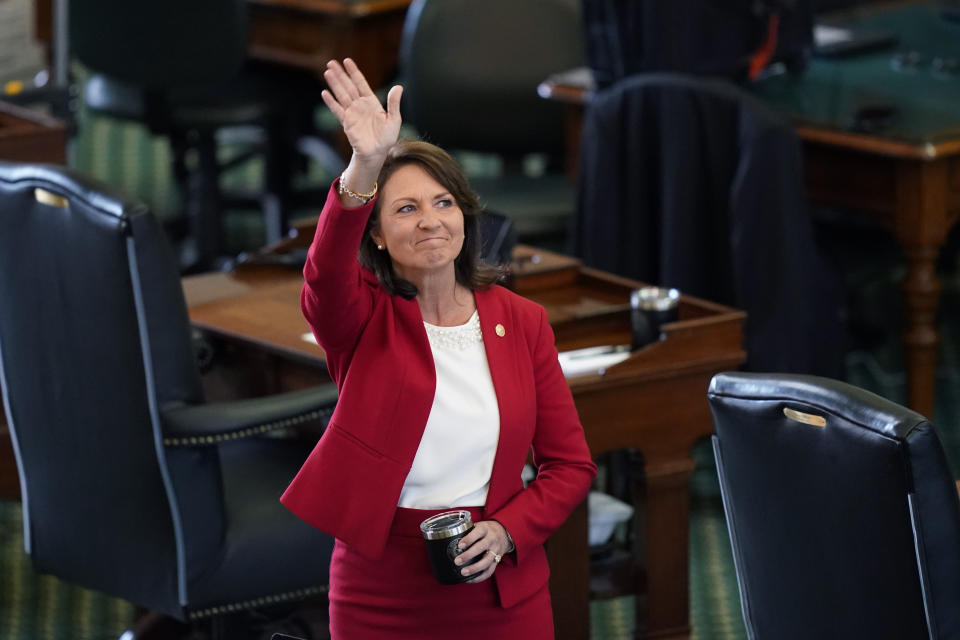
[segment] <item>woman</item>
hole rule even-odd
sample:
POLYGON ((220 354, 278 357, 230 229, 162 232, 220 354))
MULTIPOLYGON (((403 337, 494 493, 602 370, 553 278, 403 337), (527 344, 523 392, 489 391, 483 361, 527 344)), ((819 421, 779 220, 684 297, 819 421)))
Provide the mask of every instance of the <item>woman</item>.
POLYGON ((479 262, 478 204, 457 164, 441 149, 422 142, 399 142, 401 86, 389 90, 386 112, 351 59, 328 64, 323 100, 341 123, 354 152, 346 170, 332 186, 305 265, 301 307, 327 357, 328 368, 341 393, 326 432, 281 500, 299 517, 337 538, 330 571, 330 625, 335 640, 361 640, 436 637, 454 629, 457 639, 522 637, 532 640, 553 638, 544 541, 583 499, 596 472, 560 365, 544 309, 492 283, 497 274, 479 262), (441 586, 432 576, 418 524, 427 517, 454 508, 469 509, 476 526, 462 541, 458 561, 469 583, 441 586), (525 490, 520 477, 530 449, 539 475, 525 490))

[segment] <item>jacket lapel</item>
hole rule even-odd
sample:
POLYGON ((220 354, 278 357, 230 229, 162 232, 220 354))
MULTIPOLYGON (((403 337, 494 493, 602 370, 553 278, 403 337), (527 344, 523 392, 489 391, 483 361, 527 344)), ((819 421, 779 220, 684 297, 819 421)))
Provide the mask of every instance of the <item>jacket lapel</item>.
MULTIPOLYGON (((487 499, 487 512, 498 509, 505 500, 515 492, 516 488, 511 486, 509 464, 505 464, 508 457, 505 452, 515 451, 524 445, 520 442, 522 431, 515 422, 522 413, 518 404, 520 383, 518 341, 521 337, 511 308, 505 296, 499 295, 496 289, 476 290, 475 296, 486 355, 499 407, 500 421, 500 432, 487 499)), ((519 484, 520 472, 517 468, 514 480, 519 484)))

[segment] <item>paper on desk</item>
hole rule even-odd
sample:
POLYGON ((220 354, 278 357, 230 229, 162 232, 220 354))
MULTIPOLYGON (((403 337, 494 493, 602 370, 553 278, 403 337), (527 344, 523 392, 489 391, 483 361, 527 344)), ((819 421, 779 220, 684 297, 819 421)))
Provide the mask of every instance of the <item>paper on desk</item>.
POLYGON ((567 378, 584 375, 602 373, 608 368, 629 358, 630 354, 629 345, 608 345, 568 351, 558 353, 562 371, 567 378))
MULTIPOLYGON (((583 66, 562 71, 552 74, 547 78, 547 82, 552 82, 558 85, 562 85, 579 88, 589 92, 595 90, 595 82, 593 70, 587 66, 583 66)), ((541 98, 546 96, 541 93, 541 98)), ((538 87, 538 92, 542 91, 538 87)))
POLYGON ((813 35, 816 46, 821 47, 835 44, 839 42, 846 42, 852 39, 853 35, 850 30, 838 27, 818 24, 814 26, 813 35))

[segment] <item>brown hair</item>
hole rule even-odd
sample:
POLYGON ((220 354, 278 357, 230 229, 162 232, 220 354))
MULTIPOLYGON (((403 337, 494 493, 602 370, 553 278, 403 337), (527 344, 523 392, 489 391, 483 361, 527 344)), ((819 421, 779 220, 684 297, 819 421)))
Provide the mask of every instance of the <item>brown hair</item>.
MULTIPOLYGON (((418 165, 449 192, 461 210, 464 218, 464 241, 460 254, 454 259, 455 277, 458 282, 472 291, 489 286, 502 277, 502 271, 483 262, 481 255, 481 244, 480 217, 482 210, 477 196, 470 187, 466 177, 457 162, 444 150, 427 142, 408 140, 399 142, 392 146, 380 171, 377 181, 381 188, 398 168, 413 164, 418 165)), ((392 260, 387 251, 378 250, 371 234, 380 226, 381 203, 378 198, 368 220, 358 254, 360 264, 371 270, 388 293, 412 300, 419 292, 414 284, 398 276, 394 271, 392 260)))

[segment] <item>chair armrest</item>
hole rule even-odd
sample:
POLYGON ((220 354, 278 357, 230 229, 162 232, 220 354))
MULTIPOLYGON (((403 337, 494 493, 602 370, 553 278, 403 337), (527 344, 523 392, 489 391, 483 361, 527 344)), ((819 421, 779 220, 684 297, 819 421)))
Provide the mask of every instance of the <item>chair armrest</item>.
POLYGON ((272 430, 291 427, 304 422, 329 418, 337 402, 337 390, 335 385, 329 384, 304 390, 251 399, 191 406, 180 406, 164 410, 160 416, 164 432, 164 446, 203 446, 262 434, 272 430))

